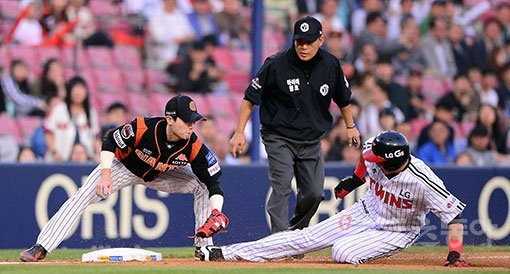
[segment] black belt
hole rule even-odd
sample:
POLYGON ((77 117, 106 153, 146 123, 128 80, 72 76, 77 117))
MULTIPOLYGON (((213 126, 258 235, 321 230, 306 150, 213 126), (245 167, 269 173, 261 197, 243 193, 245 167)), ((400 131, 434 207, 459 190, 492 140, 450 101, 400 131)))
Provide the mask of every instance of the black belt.
POLYGON ((365 206, 364 200, 361 200, 362 205, 365 212, 366 213, 368 214, 369 212, 367 209, 366 204, 365 206))

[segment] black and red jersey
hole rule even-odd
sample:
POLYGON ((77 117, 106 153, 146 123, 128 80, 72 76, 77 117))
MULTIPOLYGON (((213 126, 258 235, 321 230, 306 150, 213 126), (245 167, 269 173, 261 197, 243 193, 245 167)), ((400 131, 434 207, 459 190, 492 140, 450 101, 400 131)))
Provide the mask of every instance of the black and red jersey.
POLYGON ((130 122, 111 131, 104 137, 103 141, 102 150, 115 153, 116 158, 122 162, 126 168, 146 182, 154 181, 158 176, 164 172, 180 168, 190 164, 194 174, 198 177, 200 181, 207 185, 211 195, 216 194, 223 194, 218 184, 219 177, 221 176, 221 169, 216 158, 210 150, 204 145, 195 133, 192 133, 189 139, 185 140, 183 139, 176 142, 169 142, 167 139, 166 129, 167 125, 166 119, 162 117, 139 117, 130 122))

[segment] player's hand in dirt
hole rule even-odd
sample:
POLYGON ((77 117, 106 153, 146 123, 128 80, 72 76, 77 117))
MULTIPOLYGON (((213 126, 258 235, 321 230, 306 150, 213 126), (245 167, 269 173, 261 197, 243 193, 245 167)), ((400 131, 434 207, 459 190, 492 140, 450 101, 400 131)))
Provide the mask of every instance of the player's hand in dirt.
POLYGON ((460 254, 458 252, 454 251, 450 251, 444 264, 444 266, 453 267, 469 267, 469 264, 465 261, 460 258, 460 254))

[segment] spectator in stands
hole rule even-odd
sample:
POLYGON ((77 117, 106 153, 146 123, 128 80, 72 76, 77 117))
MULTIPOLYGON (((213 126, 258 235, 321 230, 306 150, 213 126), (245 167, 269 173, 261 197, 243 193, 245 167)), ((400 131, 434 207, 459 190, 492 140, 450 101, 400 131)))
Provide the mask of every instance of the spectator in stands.
POLYGON ((84 145, 87 150, 87 154, 92 158, 94 157, 94 141, 99 131, 98 119, 94 110, 90 108, 89 98, 89 94, 86 82, 80 77, 77 76, 70 79, 66 85, 67 94, 64 102, 57 104, 44 121, 44 127, 46 131, 46 137, 47 151, 46 156, 49 161, 69 161, 71 153, 74 143, 80 143, 84 145))
POLYGON ((380 60, 376 66, 376 78, 384 84, 388 86, 389 90, 389 98, 390 102, 400 109, 406 120, 408 119, 411 106, 410 105, 410 99, 411 97, 409 91, 404 87, 394 81, 394 72, 392 64, 387 60, 380 60))
POLYGON ((240 164, 240 160, 236 158, 233 157, 229 152, 230 146, 228 137, 225 134, 217 132, 211 144, 211 150, 214 154, 220 163, 220 164, 233 165, 238 165, 240 164))
POLYGON ((462 27, 458 24, 452 23, 450 26, 448 33, 448 39, 450 43, 458 74, 467 74, 468 68, 472 66, 472 62, 470 53, 470 49, 466 42, 464 38, 464 31, 462 27))
POLYGON ((27 146, 23 147, 21 147, 19 152, 17 162, 20 163, 32 163, 37 162, 37 158, 34 152, 31 147, 27 146))
POLYGON ((430 23, 430 32, 423 37, 421 42, 420 49, 422 55, 426 73, 435 77, 452 77, 457 74, 457 69, 453 53, 447 38, 447 23, 444 18, 439 17, 431 20, 430 23))
POLYGON ((409 120, 420 118, 425 119, 432 116, 434 111, 434 107, 426 101, 424 96, 422 92, 422 71, 417 68, 412 70, 408 78, 407 85, 407 90, 409 91, 410 97, 409 102, 410 106, 409 111, 409 120))
POLYGON ((371 73, 375 73, 375 69, 377 61, 379 56, 377 52, 377 50, 374 44, 372 43, 365 43, 361 48, 361 50, 354 62, 354 66, 358 74, 371 73))
POLYGON ((488 69, 493 71, 495 72, 499 72, 508 61, 510 61, 510 52, 508 52, 507 47, 510 45, 505 45, 504 49, 499 47, 494 49, 493 50, 489 55, 488 65, 488 69))
POLYGON ((2 89, 0 87, 0 115, 3 115, 6 111, 6 102, 5 95, 2 89))
POLYGON ((481 104, 485 103, 495 107, 499 104, 499 99, 498 94, 495 89, 497 85, 497 80, 496 76, 494 72, 488 69, 482 72, 482 80, 480 88, 477 91, 480 97, 481 104))
POLYGON ((215 14, 215 23, 216 23, 219 40, 220 45, 236 48, 248 48, 250 44, 248 28, 247 28, 245 19, 241 16, 241 4, 239 0, 225 0, 223 10, 220 12, 215 14))
POLYGON ((175 60, 180 46, 195 39, 193 30, 185 14, 176 7, 176 0, 163 0, 163 7, 153 17, 149 18, 149 23, 148 28, 150 32, 148 43, 153 44, 154 52, 149 49, 149 63, 159 68, 164 69, 167 65, 175 60))
POLYGON ((64 75, 62 64, 55 58, 51 58, 43 65, 43 69, 41 77, 35 82, 33 88, 37 96, 44 98, 49 105, 51 105, 51 101, 55 99, 58 101, 62 101, 65 99, 66 93, 64 75))
POLYGON ((396 124, 396 118, 394 113, 392 109, 387 108, 383 108, 379 113, 379 123, 383 131, 395 130, 396 124))
POLYGON ((73 37, 76 41, 74 42, 81 43, 84 47, 95 46, 113 48, 114 44, 113 40, 108 33, 98 28, 94 18, 91 14, 87 13, 80 12, 78 19, 79 19, 79 23, 75 29, 73 37))
POLYGON ((492 106, 488 104, 482 104, 479 109, 477 115, 476 126, 482 126, 486 128, 490 137, 490 146, 499 153, 504 154, 508 154, 508 149, 506 145, 504 133, 503 126, 496 107, 492 106))
POLYGON ((410 151, 415 151, 417 138, 418 134, 419 133, 415 132, 410 122, 401 122, 403 123, 398 123, 395 127, 395 131, 397 131, 401 133, 405 136, 409 143, 410 147, 410 151))
POLYGON ((387 40, 387 20, 381 12, 372 12, 367 15, 366 24, 366 29, 362 31, 356 41, 354 49, 354 54, 356 57, 359 53, 363 45, 367 43, 371 43, 374 44, 378 53, 381 58, 391 58, 393 55, 406 49, 406 44, 408 46, 410 37, 406 34, 400 36, 399 40, 387 40))
MULTIPOLYGON (((445 18, 446 16, 446 1, 444 0, 435 0, 431 3, 428 16, 422 20, 421 19, 420 30, 421 35, 426 35, 429 31, 431 27, 431 24, 434 19, 441 18, 445 18)), ((413 14, 416 15, 416 13, 413 14)))
POLYGON ((330 32, 335 32, 342 33, 345 29, 344 25, 340 18, 336 14, 338 6, 338 0, 322 0, 322 2, 320 5, 320 12, 313 15, 313 16, 320 21, 323 27, 323 33, 327 38, 330 32))
POLYGON ((401 110, 390 101, 389 98, 390 89, 389 85, 384 83, 378 80, 370 92, 369 97, 370 103, 363 109, 359 119, 358 127, 360 132, 362 136, 373 136, 377 135, 377 133, 382 131, 381 126, 379 123, 379 115, 380 111, 386 108, 392 110, 395 115, 397 123, 403 122, 405 118, 401 110))
POLYGON ((190 51, 182 62, 170 65, 167 69, 168 73, 177 79, 177 83, 176 90, 184 90, 192 92, 205 93, 213 92, 215 83, 219 81, 221 74, 221 72, 212 59, 205 50, 204 43, 199 41, 194 42, 190 51))
POLYGON ((504 43, 506 43, 510 42, 510 2, 506 1, 499 1, 496 5, 495 7, 496 11, 496 18, 502 27, 501 32, 502 39, 504 43))
POLYGON ((209 146, 210 142, 212 144, 217 133, 218 133, 218 129, 214 117, 208 117, 207 120, 201 121, 198 125, 198 134, 200 138, 203 142, 209 146))
MULTIPOLYGON (((388 16, 389 17, 388 24, 388 39, 398 39, 401 33, 401 29, 406 26, 403 19, 406 18, 413 18, 412 12, 413 4, 413 0, 396 0, 391 2, 394 3, 398 1, 400 2, 398 7, 391 7, 391 3, 387 10, 388 16)), ((418 31, 419 33, 419 28, 418 31)))
POLYGON ((17 156, 19 152, 19 148, 18 144, 16 140, 11 134, 0 132, 0 163, 13 163, 17 161, 17 156))
POLYGON ((196 39, 200 40, 207 36, 213 36, 217 39, 219 34, 214 15, 212 12, 211 6, 208 0, 191 0, 192 4, 193 10, 188 16, 188 20, 194 31, 196 39))
POLYGON ((369 72, 365 73, 362 73, 359 77, 359 85, 353 86, 353 96, 361 107, 361 109, 365 109, 366 107, 370 102, 370 95, 372 92, 376 83, 376 79, 374 74, 369 72))
POLYGON ((21 13, 12 28, 5 42, 13 42, 21 45, 30 46, 36 46, 40 45, 43 41, 43 29, 40 22, 38 20, 41 11, 38 5, 37 1, 28 1, 26 6, 21 13))
POLYGON ((493 167, 497 165, 497 161, 495 151, 492 150, 490 145, 491 139, 490 133, 486 127, 482 125, 478 125, 473 129, 469 135, 468 140, 468 147, 465 151, 470 157, 472 160, 474 165, 477 166, 493 167))
MULTIPOLYGON (((344 47, 342 40, 343 33, 342 32, 330 31, 329 34, 325 40, 325 49, 336 57, 341 61, 347 61, 348 55, 348 49, 344 47)), ((369 45, 371 44, 367 44, 365 45, 369 45)), ((346 65, 345 63, 342 65, 346 65)))
POLYGON ((438 100, 438 103, 448 105, 453 107, 453 111, 455 114, 455 120, 458 122, 465 120, 469 120, 474 121, 478 109, 480 105, 480 98, 478 93, 472 88, 470 83, 465 75, 459 75, 454 78, 454 85, 453 90, 438 100))
POLYGON ((421 60, 421 54, 419 50, 420 42, 419 29, 416 20, 410 15, 406 15, 402 17, 400 24, 401 24, 401 36, 408 38, 404 39, 408 42, 405 49, 399 52, 391 58, 392 64, 394 68, 396 75, 407 77, 412 69, 414 67, 420 64, 421 60))
POLYGON ((87 153, 87 151, 84 145, 80 143, 74 143, 72 149, 70 159, 71 162, 78 163, 86 163, 90 161, 90 159, 87 153))
POLYGON ((4 77, 1 81, 1 88, 5 96, 7 104, 11 104, 13 108, 11 115, 16 116, 23 116, 27 115, 44 117, 44 111, 46 107, 45 101, 37 97, 32 94, 28 80, 28 69, 25 63, 18 59, 16 59, 11 62, 10 67, 9 74, 4 77))
POLYGON ((343 163, 352 164, 357 164, 359 160, 360 155, 360 150, 357 148, 353 146, 349 146, 347 145, 342 147, 342 161, 343 163))
POLYGON ((110 105, 109 105, 106 111, 106 120, 101 127, 101 131, 102 133, 100 136, 101 138, 107 133, 111 130, 116 128, 128 122, 127 116, 128 110, 126 106, 122 103, 118 102, 116 102, 110 105))
POLYGON ((457 166, 471 166, 474 164, 473 159, 472 159, 470 154, 469 154, 465 151, 461 151, 457 156, 454 161, 454 164, 457 166))
POLYGON ((449 141, 449 134, 448 125, 441 121, 438 120, 433 122, 428 131, 428 135, 430 140, 418 149, 416 156, 424 161, 427 165, 434 164, 449 164, 453 162, 457 155, 457 153, 454 147, 452 142, 449 141))
POLYGON ((271 31, 282 32, 287 38, 291 33, 291 26, 297 21, 298 11, 294 0, 281 0, 277 1, 269 0, 263 0, 264 8, 264 27, 268 27, 271 31))
POLYGON ((383 7, 381 0, 362 0, 361 3, 362 7, 357 9, 352 13, 351 20, 351 34, 356 37, 357 37, 365 30, 367 25, 367 20, 368 14, 378 12, 382 12, 383 7))
POLYGON ((473 65, 481 69, 482 71, 488 68, 489 62, 489 56, 492 50, 499 47, 503 47, 503 44, 501 36, 501 26, 497 19, 493 18, 488 18, 484 23, 483 27, 483 31, 475 42, 471 49, 471 56, 473 61, 473 65))
POLYGON ((421 148, 424 144, 430 141, 429 135, 430 129, 435 121, 440 121, 447 125, 448 129, 448 142, 453 143, 455 138, 455 134, 454 127, 456 124, 454 117, 453 109, 453 105, 448 104, 444 102, 440 102, 436 104, 434 114, 433 121, 427 125, 422 128, 416 144, 417 149, 421 148))
POLYGON ((499 74, 500 83, 496 90, 498 93, 498 106, 499 108, 502 112, 505 118, 510 118, 510 62, 507 62, 502 68, 499 74))
POLYGON ((49 0, 46 7, 42 10, 42 16, 40 20, 42 26, 45 33, 51 33, 64 24, 68 23, 67 15, 65 10, 69 0, 49 0))
POLYGON ((481 69, 473 66, 473 67, 468 68, 468 72, 467 76, 472 88, 476 91, 480 90, 481 88, 483 77, 481 69))

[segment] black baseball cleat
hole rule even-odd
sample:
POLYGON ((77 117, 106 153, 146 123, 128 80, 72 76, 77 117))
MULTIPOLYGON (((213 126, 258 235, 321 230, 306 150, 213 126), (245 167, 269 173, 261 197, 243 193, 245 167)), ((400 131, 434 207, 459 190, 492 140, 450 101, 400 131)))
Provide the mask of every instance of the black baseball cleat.
POLYGON ((36 244, 30 248, 20 253, 20 260, 26 262, 36 262, 42 260, 46 257, 47 251, 40 244, 36 244))
POLYGON ((224 259, 221 248, 215 246, 209 245, 208 246, 202 247, 201 247, 199 252, 200 260, 203 261, 220 261, 224 260, 224 259))

